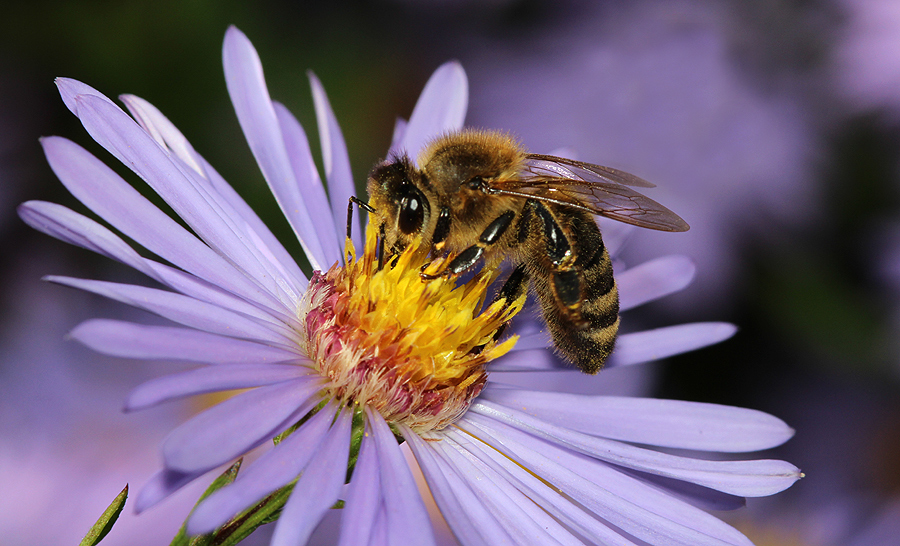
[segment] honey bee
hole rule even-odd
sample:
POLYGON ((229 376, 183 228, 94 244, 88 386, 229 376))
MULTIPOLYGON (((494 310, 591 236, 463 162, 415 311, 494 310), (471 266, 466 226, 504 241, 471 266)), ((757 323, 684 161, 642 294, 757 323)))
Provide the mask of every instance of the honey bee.
POLYGON ((502 132, 465 130, 436 139, 420 154, 416 166, 407 155, 387 159, 375 167, 368 177, 369 206, 380 233, 382 249, 388 256, 400 252, 418 236, 431 248, 432 261, 422 269, 423 279, 461 275, 481 262, 489 269, 509 259, 515 267, 497 296, 512 302, 531 285, 558 353, 588 374, 597 374, 613 349, 619 325, 619 303, 612 265, 594 214, 661 231, 685 231, 690 227, 675 213, 628 187, 653 187, 652 183, 615 169, 553 156, 527 153, 517 141, 502 132))

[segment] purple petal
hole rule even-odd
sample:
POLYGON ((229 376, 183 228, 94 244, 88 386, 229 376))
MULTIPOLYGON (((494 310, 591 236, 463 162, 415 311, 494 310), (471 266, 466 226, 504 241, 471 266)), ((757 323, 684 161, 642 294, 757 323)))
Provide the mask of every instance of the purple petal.
POLYGON ((346 409, 339 414, 313 459, 300 477, 278 520, 271 542, 272 546, 291 546, 299 544, 306 544, 316 526, 338 499, 346 476, 350 442, 350 427, 352 420, 352 411, 346 409))
POLYGON ((162 449, 167 468, 183 472, 193 472, 213 468, 246 452, 274 435, 277 430, 299 418, 309 407, 311 398, 319 388, 318 382, 310 378, 300 378, 293 380, 259 388, 235 396, 194 417, 173 430, 163 443, 162 449))
POLYGON ((687 257, 673 255, 658 258, 629 269, 616 276, 620 300, 620 310, 625 311, 643 304, 660 298, 683 289, 692 281, 696 271, 696 267, 687 257))
POLYGON ((516 408, 527 414, 552 424, 591 435, 640 444, 696 450, 738 453, 766 449, 780 445, 792 437, 795 432, 778 418, 759 411, 722 405, 661 399, 579 395, 575 394, 489 388, 479 397, 510 408, 516 408))
POLYGON ((502 475, 499 479, 507 480, 550 514, 595 543, 613 546, 634 546, 634 544, 564 496, 554 489, 549 488, 547 483, 489 446, 472 440, 461 433, 450 430, 447 435, 502 475))
POLYGON ((259 288, 238 272, 232 266, 194 236, 157 208, 104 164, 78 145, 66 139, 58 137, 46 137, 41 142, 48 160, 55 173, 72 194, 94 212, 125 234, 149 250, 191 273, 253 301, 259 300, 259 288))
MULTIPOLYGON (((539 506, 514 487, 507 479, 475 457, 457 442, 445 441, 434 447, 449 463, 457 468, 460 475, 464 476, 469 486, 495 515, 516 542, 523 544, 532 543, 569 545, 573 546, 583 544, 539 506)), ((469 444, 469 439, 457 434, 451 436, 469 444)))
POLYGON ((205 473, 205 471, 186 473, 171 470, 167 469, 163 469, 152 476, 150 480, 142 487, 135 502, 135 512, 140 513, 161 501, 179 489, 205 473))
POLYGON ((325 270, 340 259, 341 249, 324 247, 319 239, 320 226, 315 226, 294 175, 294 170, 289 159, 278 121, 264 79, 261 62, 253 46, 244 34, 234 27, 230 27, 226 33, 223 49, 223 62, 228 91, 246 139, 261 170, 280 206, 300 241, 313 268, 317 270, 325 270))
POLYGON ((513 540, 500 523, 468 486, 468 482, 459 474, 455 468, 437 455, 434 444, 423 439, 409 429, 404 429, 403 434, 416 458, 442 514, 461 543, 467 545, 496 544, 514 544, 513 540))
POLYGON ((29 201, 18 206, 18 214, 31 227, 63 241, 95 252, 126 264, 146 274, 152 278, 159 280, 154 271, 139 254, 120 238, 105 227, 95 221, 58 204, 39 201, 29 201))
POLYGON ((188 525, 191 534, 207 533, 220 526, 236 514, 272 492, 294 480, 317 454, 317 450, 329 431, 336 409, 332 404, 315 413, 309 420, 243 471, 233 483, 212 494, 199 505, 191 516, 188 525))
MULTIPOLYGON (((314 103, 325 171, 336 232, 341 242, 346 235, 346 211, 350 197, 356 195, 347 148, 341 130, 323 87, 318 78, 311 71, 308 72, 314 103)), ((362 248, 362 239, 358 221, 357 228, 352 234, 354 245, 358 248, 362 248)))
POLYGON ((753 497, 770 495, 786 489, 802 476, 798 468, 786 462, 775 460, 727 461, 711 461, 671 455, 637 447, 616 441, 599 438, 568 430, 534 418, 510 408, 479 400, 470 408, 469 413, 479 414, 547 441, 607 462, 636 470, 691 482, 733 495, 753 497))
POLYGON ((201 239, 242 273, 243 282, 257 286, 247 292, 253 300, 268 307, 283 307, 282 302, 273 296, 278 290, 272 275, 266 271, 265 262, 233 219, 236 214, 222 208, 221 203, 196 181, 197 174, 189 169, 184 169, 143 129, 121 110, 94 96, 77 96, 78 115, 84 126, 95 140, 141 177, 155 192, 161 196, 201 239))
POLYGON ((153 406, 169 400, 198 394, 256 387, 278 383, 308 375, 308 370, 302 366, 282 364, 234 364, 229 365, 205 367, 165 376, 148 381, 140 385, 128 395, 125 411, 133 411, 153 406))
POLYGON ((468 104, 468 84, 465 72, 459 62, 451 61, 440 66, 427 82, 418 100, 404 132, 402 140, 397 148, 391 150, 391 155, 398 155, 405 152, 414 162, 428 142, 444 134, 457 131, 462 128, 468 104))
POLYGON ((371 427, 382 475, 381 485, 387 518, 387 532, 390 544, 413 544, 425 546, 436 543, 428 514, 408 465, 400 449, 392 432, 381 415, 367 407, 366 414, 371 427))
POLYGON ((163 147, 195 175, 195 182, 204 187, 209 195, 214 198, 232 219, 240 225, 239 229, 251 242, 251 247, 259 251, 267 260, 266 264, 277 270, 277 273, 290 279, 293 286, 305 287, 306 279, 293 259, 258 216, 222 177, 198 154, 180 131, 152 104, 134 95, 124 95, 120 97, 140 125, 163 147))
POLYGON ((383 506, 381 490, 381 476, 379 463, 370 426, 362 437, 358 458, 347 491, 345 507, 342 514, 338 546, 354 546, 367 543, 368 539, 371 535, 378 512, 383 506))
POLYGON ((605 520, 640 539, 653 542, 688 546, 732 544, 752 546, 749 540, 734 529, 708 514, 612 468, 553 444, 536 441, 525 433, 503 426, 494 429, 487 418, 476 416, 473 422, 466 418, 462 430, 467 430, 467 425, 474 426, 470 433, 485 438, 500 451, 605 520))
POLYGON ((618 337, 614 351, 607 363, 607 366, 621 366, 652 361, 687 352, 721 342, 733 336, 737 329, 734 325, 727 323, 709 322, 684 324, 633 333, 623 334, 618 337))
POLYGON ((67 107, 72 113, 77 115, 77 106, 75 98, 79 95, 90 95, 98 97, 109 103, 109 104, 118 108, 113 101, 92 87, 79 81, 70 78, 58 77, 55 82, 62 99, 67 107))
POLYGON ((216 364, 254 364, 282 362, 299 358, 298 354, 283 349, 257 343, 185 328, 136 324, 122 321, 102 319, 92 319, 79 324, 70 334, 76 340, 98 352, 125 358, 179 360, 192 362, 216 364))
POLYGON ((394 129, 392 136, 391 144, 388 150, 394 151, 398 150, 407 128, 407 122, 405 119, 398 117, 395 121, 394 129))
MULTIPOLYGON (((284 143, 293 169, 299 192, 315 226, 323 226, 318 231, 318 237, 323 249, 338 249, 342 252, 345 229, 338 233, 324 227, 334 224, 336 220, 332 214, 330 204, 311 153, 307 137, 301 125, 289 110, 279 102, 273 100, 273 105, 284 139, 284 143)), ((340 217, 345 217, 346 211, 340 217)))
POLYGON ((85 279, 80 279, 58 276, 47 276, 45 280, 95 293, 154 313, 183 325, 213 333, 267 342, 277 345, 290 346, 296 342, 277 335, 273 330, 251 319, 219 307, 179 294, 167 291, 140 286, 85 279))
POLYGON ((102 254, 133 267, 158 281, 187 295, 249 316, 264 322, 274 330, 279 331, 289 338, 295 335, 288 328, 296 325, 296 318, 278 313, 278 320, 273 319, 272 313, 264 312, 257 307, 196 277, 141 257, 120 238, 106 228, 94 221, 57 204, 34 201, 20 205, 19 212, 25 221, 37 229, 65 241, 102 254))

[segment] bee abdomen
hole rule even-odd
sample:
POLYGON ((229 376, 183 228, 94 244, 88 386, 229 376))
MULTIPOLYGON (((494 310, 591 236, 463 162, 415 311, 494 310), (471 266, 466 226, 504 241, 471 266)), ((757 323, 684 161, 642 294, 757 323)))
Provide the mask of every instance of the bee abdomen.
POLYGON ((586 373, 595 374, 600 370, 614 348, 619 324, 618 292, 614 280, 611 260, 602 240, 598 226, 590 214, 568 209, 561 214, 554 210, 537 211, 545 221, 551 213, 556 223, 551 229, 557 234, 562 231, 574 252, 574 260, 562 263, 554 259, 560 243, 548 236, 546 223, 542 240, 543 256, 533 264, 533 280, 541 305, 544 317, 556 347, 562 356, 570 360, 586 373))

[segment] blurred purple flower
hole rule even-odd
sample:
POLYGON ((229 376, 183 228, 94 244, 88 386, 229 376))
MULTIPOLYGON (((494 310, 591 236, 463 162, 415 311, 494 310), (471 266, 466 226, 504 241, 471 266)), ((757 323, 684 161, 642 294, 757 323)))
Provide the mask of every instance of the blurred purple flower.
POLYGON ((631 259, 642 259, 673 251, 691 256, 697 263, 701 282, 688 293, 667 302, 673 309, 727 304, 726 294, 740 276, 736 242, 750 230, 765 232, 775 225, 793 225, 813 212, 818 195, 807 171, 812 149, 810 119, 798 100, 787 93, 753 87, 731 57, 735 29, 744 29, 738 15, 721 3, 685 0, 643 0, 626 4, 583 3, 561 8, 552 22, 516 40, 476 46, 470 55, 462 55, 479 90, 473 94, 469 121, 480 126, 505 128, 520 137, 529 149, 542 154, 561 146, 571 147, 580 160, 622 168, 659 185, 645 193, 680 214, 693 228, 680 235, 641 232, 641 246, 627 250, 631 259))
POLYGON ((833 77, 838 87, 856 108, 865 109, 887 108, 895 117, 900 114, 900 95, 897 91, 900 86, 900 4, 878 0, 842 0, 839 4, 845 9, 846 25, 837 42, 833 70, 833 77))
MULTIPOLYGON (((136 122, 100 93, 74 80, 57 80, 64 101, 98 143, 150 184, 194 233, 165 215, 95 157, 69 140, 54 136, 41 141, 54 173, 79 200, 116 229, 175 267, 143 257, 107 228, 62 206, 30 201, 19 208, 24 220, 41 231, 130 265, 172 290, 56 276, 52 281, 97 293, 158 314, 181 326, 150 326, 112 320, 89 320, 76 328, 71 336, 102 353, 132 358, 185 360, 207 366, 145 383, 131 394, 126 407, 133 410, 197 393, 251 388, 181 424, 163 443, 164 468, 141 490, 136 507, 143 511, 200 476, 263 444, 307 415, 304 424, 242 472, 235 482, 205 499, 188 520, 191 533, 209 532, 269 493, 298 480, 274 530, 272 544, 302 544, 336 500, 344 499, 339 544, 435 543, 427 512, 394 434, 405 438, 449 527, 463 544, 550 543, 750 544, 741 533, 702 510, 737 508, 745 497, 769 495, 785 489, 801 477, 797 467, 777 460, 711 460, 665 452, 671 449, 721 454, 763 450, 785 442, 794 432, 778 419, 757 411, 702 403, 522 390, 467 377, 456 390, 470 396, 455 406, 439 391, 421 391, 417 413, 384 393, 413 396, 406 383, 393 381, 413 360, 408 354, 459 334, 445 322, 415 318, 402 329, 426 332, 412 347, 379 346, 381 332, 338 327, 341 315, 396 323, 404 307, 370 313, 382 300, 352 303, 359 291, 343 290, 341 282, 376 282, 379 277, 419 270, 401 265, 359 275, 371 253, 340 267, 347 205, 354 188, 343 138, 319 81, 311 75, 328 189, 321 184, 302 128, 284 106, 270 100, 257 53, 241 31, 230 28, 223 53, 227 85, 244 133, 261 169, 317 273, 309 280, 262 222, 160 112, 137 96, 122 97, 136 122), (350 483, 344 484, 354 410, 365 419, 365 431, 350 483), (383 367, 359 376, 363 356, 383 367), (372 344, 396 355, 366 353, 372 344), (322 373, 336 361, 353 366, 322 373), (338 381, 362 383, 354 392, 338 381)), ((458 63, 447 63, 434 72, 408 122, 398 123, 393 148, 415 155, 431 137, 461 128, 467 104, 467 78, 458 63)), ((734 333, 731 325, 707 322, 623 335, 611 366, 647 361, 718 342, 734 333)), ((627 270, 618 276, 623 310, 681 289, 693 277, 693 266, 680 257, 667 257, 627 270)), ((539 333, 523 336, 515 350, 491 364, 492 379, 515 375, 502 372, 548 368, 545 336, 539 333)), ((505 317, 492 306, 463 326, 505 317)), ((489 342, 483 354, 504 352, 510 344, 489 342)), ((612 228, 606 232, 613 251, 621 240, 612 228)), ((435 352, 425 384, 438 376, 435 352)), ((380 286, 394 292, 432 285, 418 282, 411 288, 380 286)))

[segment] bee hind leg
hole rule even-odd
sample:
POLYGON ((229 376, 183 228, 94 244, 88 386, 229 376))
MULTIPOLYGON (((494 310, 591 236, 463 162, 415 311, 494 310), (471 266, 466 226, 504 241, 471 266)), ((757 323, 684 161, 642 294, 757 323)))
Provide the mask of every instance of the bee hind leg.
MULTIPOLYGON (((499 301, 504 301, 504 310, 521 297, 527 289, 528 285, 528 274, 525 268, 525 264, 519 264, 511 273, 492 301, 492 305, 499 301)), ((492 337, 492 341, 497 341, 505 332, 509 325, 509 320, 498 328, 492 337)), ((480 345, 473 348, 469 353, 477 355, 481 353, 486 345, 480 345)))

